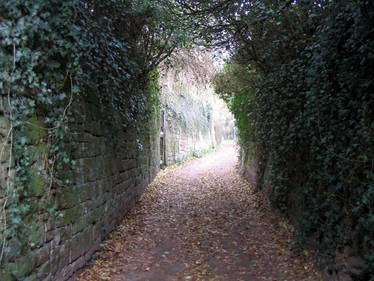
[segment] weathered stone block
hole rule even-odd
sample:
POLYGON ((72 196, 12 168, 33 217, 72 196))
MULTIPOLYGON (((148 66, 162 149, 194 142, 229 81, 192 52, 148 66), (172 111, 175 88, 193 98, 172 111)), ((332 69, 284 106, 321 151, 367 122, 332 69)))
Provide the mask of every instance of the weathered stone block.
POLYGON ((81 207, 79 206, 75 206, 75 207, 61 211, 61 215, 63 216, 57 218, 56 223, 57 226, 59 227, 72 223, 76 222, 81 214, 81 207))
POLYGON ((97 182, 98 186, 97 188, 100 189, 97 191, 101 190, 102 193, 107 192, 111 189, 113 185, 113 181, 112 178, 108 178, 108 179, 97 182))
POLYGON ((80 217, 76 223, 72 225, 72 233, 73 235, 77 233, 78 232, 80 232, 88 226, 89 222, 88 216, 83 216, 85 217, 80 217))
POLYGON ((94 197, 93 186, 95 184, 91 183, 87 183, 79 186, 76 188, 76 194, 75 194, 79 199, 80 202, 84 202, 93 198, 94 197))
POLYGON ((75 160, 86 157, 85 156, 85 147, 88 145, 85 142, 81 143, 82 142, 78 142, 70 151, 70 157, 75 160))
POLYGON ((60 229, 64 228, 62 227, 59 228, 55 230, 54 229, 54 234, 52 242, 53 247, 52 248, 52 249, 57 246, 60 245, 62 240, 61 239, 61 234, 60 229))
POLYGON ((9 121, 6 117, 0 116, 0 136, 0 140, 2 140, 1 143, 4 143, 8 137, 10 132, 10 126, 9 121), (3 139, 1 139, 1 138, 5 138, 3 139))
POLYGON ((8 269, 11 274, 16 277, 17 280, 22 280, 32 272, 35 267, 36 263, 35 253, 30 253, 16 260, 14 263, 8 264, 8 269))
POLYGON ((82 175, 84 178, 84 182, 93 181, 97 179, 98 179, 98 169, 101 164, 101 159, 96 157, 92 158, 88 158, 80 159, 79 162, 80 167, 81 165, 82 171, 82 175))
POLYGON ((133 177, 133 179, 137 177, 141 172, 140 168, 136 167, 138 168, 135 168, 129 171, 129 173, 131 177, 132 179, 133 177))
POLYGON ((63 269, 58 272, 54 278, 54 281, 64 281, 71 277, 76 270, 84 266, 85 262, 84 257, 80 258, 76 261, 69 265, 64 267, 63 269))
POLYGON ((50 249, 50 245, 49 244, 45 244, 43 247, 35 251, 36 261, 36 266, 38 267, 45 263, 49 260, 50 249))
POLYGON ((111 159, 110 157, 107 157, 103 158, 103 160, 101 168, 100 166, 101 170, 103 177, 104 175, 106 176, 110 176, 112 175, 111 168, 111 159))
POLYGON ((73 273, 85 265, 85 261, 84 257, 81 257, 70 265, 70 269, 72 273, 73 273))
POLYGON ((95 206, 99 206, 104 204, 109 198, 110 200, 110 193, 108 192, 104 192, 106 193, 102 193, 100 197, 99 197, 94 200, 95 206))
POLYGON ((45 232, 45 238, 44 242, 46 243, 51 241, 51 239, 52 241, 55 235, 55 231, 54 230, 50 230, 50 231, 45 232))
POLYGON ((40 280, 46 280, 47 278, 48 275, 49 277, 51 270, 50 261, 48 261, 46 262, 40 266, 37 272, 37 276, 39 279, 40 280))
POLYGON ((94 209, 92 210, 88 216, 88 222, 92 224, 93 223, 97 221, 101 220, 101 218, 105 217, 106 212, 105 209, 105 204, 98 206, 94 209))
POLYGON ((58 252, 59 258, 60 256, 60 261, 59 268, 61 268, 64 266, 69 264, 71 260, 70 261, 71 243, 70 241, 66 241, 59 249, 58 252))
POLYGON ((58 231, 60 234, 61 240, 63 241, 70 240, 72 236, 72 225, 67 225, 67 226, 59 228, 58 227, 58 231))
POLYGON ((71 261, 75 260, 80 256, 84 255, 86 251, 90 248, 91 242, 92 242, 91 229, 86 229, 85 231, 78 233, 74 236, 72 237, 71 244, 71 261))
POLYGON ((100 151, 102 150, 102 145, 103 141, 99 138, 95 137, 92 137, 90 142, 81 142, 77 143, 77 145, 71 149, 73 157, 76 159, 85 158, 91 158, 98 157, 104 154, 100 151))
POLYGON ((86 201, 81 203, 82 208, 83 207, 85 215, 86 214, 90 214, 90 212, 94 209, 96 205, 94 200, 88 200, 86 201))
POLYGON ((339 272, 337 276, 338 280, 341 281, 353 281, 352 277, 347 273, 345 272, 339 272))
POLYGON ((121 173, 117 174, 118 178, 118 182, 123 182, 129 179, 128 175, 126 171, 122 171, 124 172, 119 172, 121 173))
POLYGON ((101 132, 102 130, 102 124, 101 126, 100 122, 90 122, 85 124, 85 129, 90 132, 92 133, 101 132))
POLYGON ((93 142, 93 139, 97 138, 93 136, 93 135, 86 132, 79 132, 78 129, 82 129, 80 127, 83 125, 76 125, 77 128, 77 132, 72 131, 72 138, 80 143, 88 143, 93 142))
POLYGON ((66 266, 70 263, 70 257, 71 245, 70 241, 66 241, 65 243, 60 246, 55 246, 52 251, 51 260, 51 272, 53 275, 57 272, 62 268, 66 266))
POLYGON ((101 239, 103 239, 102 235, 102 231, 103 223, 101 221, 97 222, 94 226, 93 224, 92 234, 92 237, 93 241, 103 240, 101 239))
POLYGON ((39 280, 36 273, 33 273, 33 274, 22 280, 25 281, 35 281, 39 280))
POLYGON ((56 222, 54 217, 49 217, 47 221, 45 223, 45 231, 49 231, 55 228, 56 226, 56 222))
POLYGON ((128 171, 129 170, 136 168, 137 164, 137 161, 134 159, 127 159, 129 160, 124 160, 123 162, 124 166, 123 168, 128 171))
POLYGON ((39 246, 43 245, 44 239, 44 222, 40 221, 38 222, 36 222, 31 226, 30 231, 29 241, 32 245, 33 243, 33 247, 41 247, 39 246))
POLYGON ((360 277, 364 272, 366 267, 366 263, 364 259, 358 256, 352 256, 347 259, 347 269, 350 274, 356 276, 356 277, 360 277))
POLYGON ((58 190, 56 198, 57 198, 57 203, 59 208, 63 208, 63 209, 67 208, 71 208, 78 204, 79 202, 79 196, 77 196, 78 191, 76 187, 74 186, 68 186, 70 187, 65 187, 63 188, 58 190))
POLYGON ((125 182, 123 182, 115 186, 113 190, 115 194, 119 195, 119 194, 123 193, 126 189, 128 189, 131 184, 131 181, 129 180, 125 182))

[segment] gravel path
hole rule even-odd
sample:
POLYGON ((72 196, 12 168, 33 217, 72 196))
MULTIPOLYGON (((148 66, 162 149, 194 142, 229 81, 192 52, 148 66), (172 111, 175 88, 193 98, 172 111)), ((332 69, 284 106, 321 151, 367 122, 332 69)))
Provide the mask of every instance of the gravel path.
POLYGON ((292 249, 293 228, 272 212, 266 200, 253 193, 251 188, 236 171, 237 150, 235 145, 224 145, 217 151, 198 159, 162 171, 133 210, 126 217, 122 223, 103 245, 103 250, 98 254, 98 258, 92 261, 90 266, 81 271, 77 280, 127 280, 131 281, 196 280, 246 280, 250 281, 263 280, 285 281, 298 280, 321 280, 317 275, 307 257, 292 249))

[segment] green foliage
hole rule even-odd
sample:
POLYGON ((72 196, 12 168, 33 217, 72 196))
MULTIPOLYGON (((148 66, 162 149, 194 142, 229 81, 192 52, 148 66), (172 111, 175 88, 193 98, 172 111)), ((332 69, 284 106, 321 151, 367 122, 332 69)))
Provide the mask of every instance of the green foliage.
POLYGON ((39 0, 31 1, 8 0, 0 3, 0 82, 1 110, 10 121, 10 130, 4 144, 11 147, 7 169, 9 173, 7 186, 0 186, 5 191, 6 203, 0 215, 5 221, 6 228, 0 238, 1 253, 0 259, 9 252, 19 255, 28 249, 30 236, 28 227, 33 214, 48 214, 60 215, 56 209, 54 196, 59 186, 71 184, 68 179, 58 177, 59 173, 74 164, 64 143, 70 138, 69 125, 75 122, 74 116, 80 112, 74 112, 74 104, 82 97, 91 95, 94 100, 98 100, 103 107, 113 113, 106 116, 120 116, 124 127, 132 126, 137 127, 138 122, 144 122, 159 105, 156 90, 157 74, 150 74, 175 48, 184 44, 186 37, 174 10, 154 0, 108 1, 74 1, 39 0), (17 245, 18 251, 10 249, 9 245, 17 245), (36 198, 39 203, 35 207, 36 198))
POLYGON ((196 149, 191 152, 189 157, 196 158, 200 158, 207 154, 214 152, 214 148, 202 148, 204 149, 200 149, 198 150, 196 149))
POLYGON ((235 114, 235 124, 238 130, 238 139, 241 146, 246 147, 252 147, 255 143, 255 112, 254 114, 255 105, 253 100, 256 92, 255 86, 256 82, 260 77, 256 72, 249 69, 249 67, 230 62, 225 65, 223 69, 214 79, 215 90, 228 105, 229 109, 235 114))
POLYGON ((160 118, 161 114, 161 105, 160 96, 161 92, 159 78, 160 80, 160 72, 158 71, 154 71, 149 74, 148 79, 148 84, 146 89, 147 95, 148 115, 151 120, 157 120, 160 118))
POLYGON ((320 246, 322 261, 332 264, 337 248, 354 242, 367 257, 368 271, 374 274, 374 227, 373 212, 374 192, 374 121, 373 117, 374 59, 373 29, 374 9, 372 1, 278 1, 274 0, 258 1, 195 0, 157 1, 153 0, 107 1, 92 0, 80 1, 35 0, 31 1, 7 0, 0 3, 0 80, 1 110, 11 122, 5 143, 11 150, 7 168, 8 178, 7 185, 1 187, 5 192, 6 202, 3 215, 7 226, 1 237, 2 250, 0 258, 10 250, 9 245, 18 246, 18 254, 35 245, 29 244, 28 224, 32 213, 41 214, 45 211, 58 215, 53 200, 59 186, 70 183, 58 177, 58 172, 72 165, 65 143, 75 113, 70 108, 81 95, 92 95, 98 99, 105 109, 122 118, 124 127, 133 126, 148 119, 158 104, 155 67, 177 47, 184 45, 188 39, 205 35, 204 44, 225 45, 234 55, 232 61, 216 79, 217 90, 228 103, 236 118, 241 145, 255 150, 260 173, 269 165, 275 205, 283 211, 297 213, 302 240, 307 241, 311 236, 320 246), (40 202, 36 207, 35 198, 40 202))
POLYGON ((243 4, 238 11, 236 23, 227 16, 227 20, 236 31, 235 54, 231 62, 216 79, 216 89, 229 104, 237 120, 242 145, 255 144, 256 156, 258 161, 260 182, 263 177, 262 171, 268 166, 271 170, 271 180, 274 202, 277 207, 298 219, 301 242, 305 243, 311 238, 319 245, 321 262, 333 266, 336 251, 341 247, 354 244, 366 256, 369 274, 374 274, 374 228, 373 213, 374 191, 374 130, 373 94, 374 78, 374 45, 373 38, 374 9, 372 1, 344 1, 337 3, 330 1, 318 1, 319 4, 308 1, 253 1, 250 8, 243 4))
POLYGON ((78 23, 82 32, 82 37, 80 41, 83 67, 82 78, 83 84, 99 96, 103 103, 112 107, 126 120, 125 126, 131 125, 136 126, 137 122, 142 122, 142 117, 147 110, 147 95, 144 91, 148 83, 148 74, 156 68, 158 64, 171 54, 174 49, 184 43, 184 32, 174 14, 165 6, 158 4, 158 1, 122 1, 113 0, 109 1, 92 1, 82 2, 79 8, 80 17, 78 23))
POLYGON ((79 55, 77 41, 79 37, 79 29, 70 23, 74 15, 74 3, 70 1, 15 1, 3 1, 0 6, 0 13, 2 17, 0 24, 1 39, 0 44, 0 82, 1 96, 4 106, 4 111, 11 123, 8 138, 5 142, 11 147, 14 164, 9 161, 7 169, 15 171, 15 177, 9 172, 7 186, 0 187, 6 191, 6 213, 2 213, 1 217, 6 217, 6 229, 2 235, 2 248, 1 257, 11 249, 6 245, 16 245, 12 250, 18 256, 28 245, 29 236, 27 224, 31 214, 53 206, 53 201, 49 199, 51 187, 60 181, 53 176, 55 169, 62 169, 69 161, 65 152, 63 140, 66 134, 66 128, 67 109, 74 91, 73 77, 77 70, 79 55), (38 197, 39 205, 31 205, 34 196, 38 197))

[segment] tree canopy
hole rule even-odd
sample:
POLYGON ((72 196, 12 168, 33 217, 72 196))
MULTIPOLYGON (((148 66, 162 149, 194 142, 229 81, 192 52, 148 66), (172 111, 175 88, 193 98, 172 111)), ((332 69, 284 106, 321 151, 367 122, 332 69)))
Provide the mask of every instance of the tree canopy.
POLYGON ((63 140, 67 133, 71 106, 75 99, 87 95, 95 96, 112 111, 123 117, 125 126, 136 126, 137 122, 143 122, 150 108, 147 87, 153 78, 152 71, 178 47, 202 45, 229 50, 231 59, 215 80, 216 89, 228 103, 236 118, 242 150, 253 151, 258 166, 259 190, 264 187, 264 171, 268 169, 274 205, 290 215, 296 214, 302 242, 313 238, 320 246, 321 262, 332 265, 337 250, 344 245, 355 244, 366 257, 369 273, 374 274, 374 170, 374 114, 373 110, 374 68, 374 3, 369 0, 349 0, 345 1, 273 0, 108 0, 83 0, 79 1, 35 0, 31 1, 7 0, 0 3, 0 91, 2 98, 7 100, 6 113, 12 124, 9 136, 17 166, 16 187, 9 195, 8 209, 11 218, 7 235, 22 236, 23 219, 30 210, 28 195, 29 169, 32 163, 23 145, 32 142, 25 134, 29 120, 37 115, 47 129, 49 144, 49 160, 60 164, 54 169, 61 169, 70 162, 63 140))
POLYGON ((237 120, 242 148, 254 151, 259 169, 257 189, 270 188, 274 205, 296 219, 301 235, 301 241, 306 242, 312 237, 320 249, 321 262, 332 266, 338 249, 347 245, 353 245, 366 256, 369 273, 373 274, 374 254, 374 222, 373 218, 374 186, 374 137, 373 125, 374 47, 373 37, 374 9, 372 1, 241 1, 234 13, 225 14, 225 22, 229 23, 234 47, 231 60, 216 79, 216 89, 228 102, 237 120), (264 182, 270 178, 270 187, 264 182), (265 175, 264 170, 270 171, 269 176, 265 175))

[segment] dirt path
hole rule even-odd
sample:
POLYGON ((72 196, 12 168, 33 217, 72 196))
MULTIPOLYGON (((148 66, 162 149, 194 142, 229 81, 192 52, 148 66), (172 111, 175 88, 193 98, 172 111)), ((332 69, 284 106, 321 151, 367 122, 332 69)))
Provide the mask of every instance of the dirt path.
POLYGON ((294 280, 320 280, 314 272, 312 266, 291 249, 291 241, 292 229, 266 208, 266 202, 253 194, 250 187, 239 175, 235 168, 236 160, 236 151, 234 145, 226 145, 216 152, 160 173, 136 207, 132 210, 104 245, 98 259, 92 261, 92 265, 80 273, 80 280, 129 280, 133 281, 194 280, 246 280, 250 281, 263 280, 289 281, 294 280))

